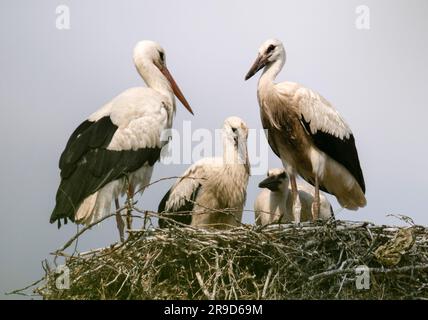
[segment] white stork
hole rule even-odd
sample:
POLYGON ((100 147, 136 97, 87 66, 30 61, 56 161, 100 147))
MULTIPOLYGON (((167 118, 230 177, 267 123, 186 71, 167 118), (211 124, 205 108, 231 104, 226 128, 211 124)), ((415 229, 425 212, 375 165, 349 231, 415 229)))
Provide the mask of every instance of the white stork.
MULTIPOLYGON (((289 184, 289 179, 285 169, 276 168, 268 171, 267 178, 259 183, 259 187, 263 189, 257 197, 254 204, 255 220, 257 225, 264 225, 279 222, 280 217, 282 222, 290 222, 295 221, 292 212, 292 203, 291 192, 289 184)), ((314 198, 314 187, 306 183, 298 183, 297 185, 299 196, 301 203, 301 221, 312 221, 312 205, 314 198)), ((332 208, 327 198, 322 194, 320 194, 320 213, 319 217, 324 220, 329 219, 332 215, 332 208)))
MULTIPOLYGON (((62 226, 60 220, 67 222, 67 218, 77 223, 91 224, 110 213, 112 200, 116 198, 116 206, 118 206, 117 196, 126 192, 132 197, 137 187, 147 185, 150 181, 154 165, 159 159, 161 149, 165 143, 161 141, 161 134, 163 130, 171 128, 176 108, 174 94, 193 115, 192 110, 166 67, 165 53, 160 45, 152 41, 141 41, 135 46, 133 58, 136 68, 148 87, 137 87, 126 90, 94 113, 73 132, 60 158, 59 164, 61 180, 56 197, 56 205, 50 218, 51 223, 58 221, 58 227, 62 226)), ((123 220, 118 212, 117 219, 120 236, 123 241, 123 220)))
POLYGON ((296 173, 315 186, 315 196, 312 208, 314 219, 318 218, 320 209, 319 190, 323 190, 336 196, 341 206, 348 209, 355 210, 366 205, 365 190, 365 184, 355 144, 354 137, 350 128, 338 113, 327 100, 317 93, 296 83, 290 82, 274 83, 275 79, 285 63, 286 56, 283 44, 278 40, 272 39, 267 41, 259 48, 258 57, 244 79, 247 80, 264 67, 263 73, 259 80, 257 92, 263 128, 267 130, 267 138, 270 145, 275 154, 280 157, 290 176, 293 201, 293 213, 296 222, 300 222, 300 204, 295 177, 296 173))
MULTIPOLYGON (((239 225, 241 221, 243 209, 246 198, 246 190, 250 172, 250 168, 247 151, 247 145, 248 129, 245 123, 238 117, 230 117, 225 120, 223 128, 223 157, 213 158, 203 158, 189 167, 164 196, 159 205, 158 212, 176 221, 198 227, 206 227, 220 229, 224 229, 239 225)), ((159 223, 160 227, 168 226, 168 220, 160 218, 159 223)))

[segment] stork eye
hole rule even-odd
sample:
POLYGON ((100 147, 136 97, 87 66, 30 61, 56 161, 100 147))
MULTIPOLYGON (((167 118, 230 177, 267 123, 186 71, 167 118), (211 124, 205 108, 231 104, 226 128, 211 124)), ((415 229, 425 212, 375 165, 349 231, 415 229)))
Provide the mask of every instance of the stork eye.
POLYGON ((237 128, 232 128, 232 130, 235 134, 237 130, 237 128))
POLYGON ((275 45, 271 45, 273 44, 269 45, 269 47, 268 47, 266 52, 268 53, 272 52, 275 48, 275 45))
POLYGON ((164 53, 160 51, 159 50, 159 54, 161 62, 164 62, 164 53))

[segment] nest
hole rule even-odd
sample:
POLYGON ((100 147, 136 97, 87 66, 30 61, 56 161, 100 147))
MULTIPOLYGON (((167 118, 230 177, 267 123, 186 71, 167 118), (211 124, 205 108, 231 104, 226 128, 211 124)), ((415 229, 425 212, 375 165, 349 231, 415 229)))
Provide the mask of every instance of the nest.
MULTIPOLYGON (((57 289, 58 274, 46 265, 45 283, 34 291, 45 299, 419 299, 428 298, 428 228, 414 225, 403 228, 374 225, 370 223, 338 221, 331 220, 326 223, 307 223, 300 226, 290 225, 273 225, 262 228, 248 225, 225 231, 210 231, 172 225, 166 229, 135 230, 131 232, 126 242, 88 252, 66 257, 66 265, 69 269, 70 289, 57 289)), ((56 255, 65 255, 63 251, 57 251, 56 255)))

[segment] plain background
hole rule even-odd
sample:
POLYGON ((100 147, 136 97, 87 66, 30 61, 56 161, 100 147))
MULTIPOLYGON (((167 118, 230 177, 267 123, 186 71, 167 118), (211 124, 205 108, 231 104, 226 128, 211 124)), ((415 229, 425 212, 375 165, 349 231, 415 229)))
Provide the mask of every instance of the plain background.
MULTIPOLYGON (((227 115, 241 116, 251 128, 261 128, 256 97, 257 76, 245 83, 243 79, 264 40, 274 37, 283 40, 287 53, 287 64, 277 80, 296 81, 318 91, 334 104, 353 129, 367 186, 368 206, 358 212, 340 211, 338 219, 365 220, 388 224, 400 224, 397 219, 385 216, 392 213, 409 215, 419 224, 428 224, 428 215, 426 210, 428 173, 426 160, 427 76, 428 59, 427 30, 428 2, 424 0, 392 0, 234 1, 111 1, 102 0, 46 1, 3 0, 0 4, 0 140, 1 144, 0 171, 0 294, 10 290, 26 285, 43 275, 40 262, 76 232, 76 227, 70 224, 59 230, 48 222, 59 180, 57 161, 66 141, 75 127, 91 113, 126 88, 143 84, 132 63, 132 50, 137 41, 147 38, 158 42, 166 49, 168 66, 194 109, 194 118, 178 103, 174 127, 180 129, 184 120, 192 120, 192 128, 219 128, 227 115), (60 4, 69 5, 71 16, 71 30, 57 30, 55 9, 60 4), (370 8, 370 30, 359 30, 355 27, 356 7, 363 4, 370 8)), ((112 243, 118 236, 112 220, 98 227, 80 239, 78 249, 82 251, 112 243)), ((151 187, 138 202, 140 207, 153 210, 172 182, 166 181, 151 187)), ((180 174, 188 165, 156 165, 153 179, 180 174)), ((252 176, 248 188, 247 209, 251 209, 262 176, 252 176)), ((279 166, 280 162, 270 152, 269 167, 279 166)), ((252 213, 245 213, 244 222, 253 222, 252 213)), ((332 198, 333 208, 339 208, 332 198)))

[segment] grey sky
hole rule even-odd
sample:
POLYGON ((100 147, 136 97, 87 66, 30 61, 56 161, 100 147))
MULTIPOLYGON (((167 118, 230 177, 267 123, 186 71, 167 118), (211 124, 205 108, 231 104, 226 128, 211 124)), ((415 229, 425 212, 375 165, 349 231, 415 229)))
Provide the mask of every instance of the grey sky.
MULTIPOLYGON (((132 50, 137 40, 150 39, 158 42, 166 49, 168 66, 195 112, 194 118, 179 104, 174 127, 180 130, 183 120, 192 120, 192 128, 219 128, 226 116, 235 115, 244 119, 251 128, 261 128, 256 97, 256 77, 244 83, 244 76, 256 56, 259 45, 268 38, 275 37, 283 41, 287 52, 287 64, 278 79, 299 82, 319 92, 334 104, 353 129, 367 186, 368 207, 356 212, 343 211, 337 216, 341 219, 368 220, 378 223, 399 223, 395 219, 385 217, 390 213, 407 214, 420 224, 428 224, 426 208, 428 173, 425 169, 427 153, 426 130, 428 82, 426 76, 428 64, 427 28, 428 2, 424 0, 382 0, 350 1, 334 0, 264 1, 262 6, 259 1, 121 1, 105 0, 43 1, 3 0, 0 4, 1 53, 0 58, 0 136, 1 146, 0 169, 0 255, 0 293, 27 284, 41 276, 40 261, 75 233, 75 226, 69 225, 59 230, 48 222, 59 180, 57 161, 66 141, 74 128, 91 113, 126 88, 143 84, 132 63, 132 50), (69 5, 71 12, 71 30, 60 31, 55 28, 55 7, 61 4, 69 5), (371 30, 365 31, 355 29, 355 8, 362 4, 368 5, 371 15, 371 30)), ((79 241, 79 251, 105 245, 117 240, 117 231, 112 221, 96 228, 79 241)), ((163 182, 149 189, 140 200, 139 207, 154 209, 171 182, 163 182)), ((180 174, 188 165, 157 166, 152 179, 180 174)), ((248 187, 247 210, 252 208, 261 176, 253 176, 248 187)), ((269 167, 280 166, 279 162, 271 152, 269 167)), ((246 214, 244 220, 250 223, 253 219, 251 214, 246 214)))

